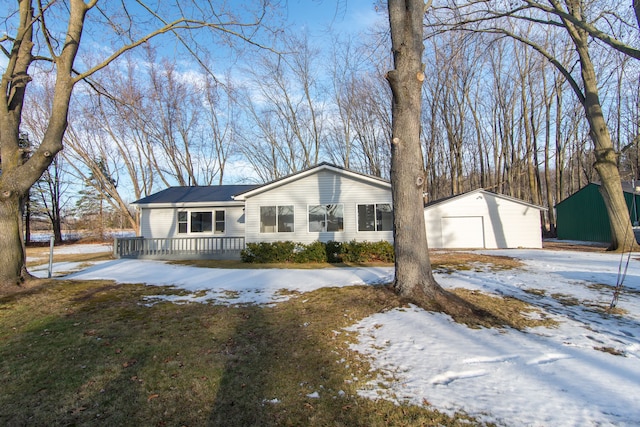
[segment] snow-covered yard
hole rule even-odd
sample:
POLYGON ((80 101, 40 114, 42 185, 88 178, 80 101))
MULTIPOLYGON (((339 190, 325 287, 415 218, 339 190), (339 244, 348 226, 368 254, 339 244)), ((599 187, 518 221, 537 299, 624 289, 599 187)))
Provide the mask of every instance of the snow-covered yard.
MULTIPOLYGON (((504 296, 512 296, 528 302, 559 323, 555 328, 534 328, 523 332, 510 329, 472 329, 454 322, 447 316, 411 307, 377 314, 362 320, 341 333, 357 334, 358 343, 352 348, 368 357, 383 374, 359 393, 365 396, 421 405, 427 403, 445 412, 464 411, 482 420, 505 425, 556 426, 613 425, 640 425, 640 254, 632 254, 618 307, 622 314, 608 316, 603 310, 611 301, 621 261, 624 269, 627 258, 608 253, 537 250, 499 250, 484 253, 514 257, 524 261, 524 268, 495 271, 481 266, 475 271, 465 270, 436 274, 438 281, 447 288, 461 287, 504 296)), ((118 282, 177 287, 189 291, 187 295, 166 297, 159 286, 157 297, 149 299, 149 305, 162 298, 183 302, 213 300, 227 304, 242 303, 274 304, 293 295, 282 290, 305 292, 322 287, 389 282, 393 276, 393 268, 355 268, 308 270, 246 270, 210 269, 173 265, 155 261, 119 260, 99 263, 67 277, 77 279, 110 279, 118 282)))

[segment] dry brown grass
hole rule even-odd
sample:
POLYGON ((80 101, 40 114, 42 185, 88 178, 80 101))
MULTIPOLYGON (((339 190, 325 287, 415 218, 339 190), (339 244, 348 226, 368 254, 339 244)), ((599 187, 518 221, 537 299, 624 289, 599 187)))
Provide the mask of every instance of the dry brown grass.
POLYGON ((455 251, 434 251, 429 254, 433 270, 439 270, 449 271, 462 270, 480 270, 484 269, 497 270, 506 270, 521 267, 524 263, 514 258, 505 256, 489 255, 469 252, 455 251))
POLYGON ((544 312, 533 306, 523 301, 512 297, 496 296, 477 291, 459 288, 453 290, 454 293, 475 306, 485 311, 495 318, 498 326, 506 326, 521 330, 528 328, 541 327, 553 327, 557 326, 557 322, 547 317, 544 312))
POLYGON ((567 250, 590 252, 606 252, 609 245, 608 243, 597 243, 585 244, 577 242, 569 241, 565 241, 555 240, 553 241, 543 241, 543 248, 545 249, 562 251, 567 250))
POLYGON ((137 285, 115 285, 109 282, 90 282, 56 281, 0 300, 0 425, 142 425, 279 426, 283 425, 336 426, 409 426, 424 425, 457 426, 478 425, 477 421, 460 414, 450 417, 429 408, 363 399, 356 391, 375 376, 367 362, 347 348, 357 335, 343 329, 371 314, 401 306, 402 302, 388 288, 367 286, 321 289, 270 307, 158 303, 148 307, 145 297, 157 293, 157 288, 137 285), (319 398, 307 397, 312 392, 319 392, 319 398))
MULTIPOLYGON (((365 360, 348 349, 358 334, 343 329, 372 314, 407 305, 387 286, 358 286, 343 288, 326 288, 303 294, 291 292, 291 300, 269 306, 232 306, 208 304, 175 304, 159 301, 149 306, 148 296, 158 295, 158 288, 136 285, 119 285, 106 281, 79 282, 43 280, 31 283, 31 287, 0 298, 0 412, 0 425, 92 425, 99 421, 106 425, 193 425, 230 426, 263 425, 409 426, 422 425, 460 426, 480 424, 461 413, 451 417, 427 408, 358 398, 357 390, 377 375, 365 360), (306 397, 315 390, 321 394, 319 400, 306 397)), ((497 318, 497 325, 521 329, 538 326, 553 326, 553 322, 522 301, 457 288, 454 293, 497 318)), ((432 252, 434 269, 516 269, 521 263, 511 258, 460 252, 432 252)), ((222 268, 266 268, 232 261, 189 261, 182 264, 222 268)), ((63 256, 67 261, 90 261, 108 259, 109 253, 63 256)), ((318 264, 296 265, 270 265, 274 268, 318 268, 318 264)), ((162 288, 163 294, 183 294, 183 290, 162 288)), ((341 268, 327 263, 322 268, 341 268)))
MULTIPOLYGON (((519 260, 505 256, 488 255, 469 252, 455 251, 430 251, 430 258, 433 269, 454 270, 467 270, 487 268, 494 270, 500 270, 517 268, 523 265, 519 260)), ((169 263, 179 265, 186 265, 207 268, 250 269, 268 269, 272 268, 293 269, 319 269, 328 268, 393 266, 392 263, 278 263, 265 264, 257 263, 245 263, 239 260, 176 260, 169 263)))

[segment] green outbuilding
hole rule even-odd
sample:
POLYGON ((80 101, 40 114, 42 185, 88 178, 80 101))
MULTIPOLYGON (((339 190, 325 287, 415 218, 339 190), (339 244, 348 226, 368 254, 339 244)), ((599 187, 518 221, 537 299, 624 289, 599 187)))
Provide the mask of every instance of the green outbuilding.
MULTIPOLYGON (((556 205, 557 239, 599 242, 611 242, 611 233, 608 214, 600 190, 600 184, 590 183, 556 205)), ((628 183, 622 183, 624 195, 630 214, 632 225, 637 226, 640 220, 640 192, 638 188, 628 183)))

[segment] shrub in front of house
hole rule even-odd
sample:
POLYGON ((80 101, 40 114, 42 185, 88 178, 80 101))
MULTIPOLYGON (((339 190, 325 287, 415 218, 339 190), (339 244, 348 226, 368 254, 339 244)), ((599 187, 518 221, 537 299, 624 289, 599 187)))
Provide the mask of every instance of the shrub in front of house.
POLYGON ((377 262, 394 262, 394 249, 392 244, 386 241, 372 242, 361 242, 351 241, 342 244, 342 250, 341 257, 343 262, 354 263, 377 262))
POLYGON ((376 258, 371 261, 377 261, 389 263, 393 263, 395 259, 395 253, 394 248, 392 244, 386 241, 381 241, 377 242, 369 242, 371 246, 371 253, 376 258))
POLYGON ((254 263, 270 263, 289 262, 293 261, 296 244, 290 241, 281 241, 271 243, 267 242, 251 243, 247 243, 245 249, 241 251, 241 258, 243 262, 254 263))
POLYGON ((307 245, 299 243, 296 247, 297 250, 293 257, 293 261, 297 263, 320 263, 328 261, 326 246, 323 242, 316 241, 307 245))
POLYGON ((325 243, 326 259, 329 263, 338 263, 342 262, 342 257, 343 243, 334 241, 329 241, 325 243))
POLYGON ((251 243, 247 243, 246 248, 241 253, 242 262, 255 263, 319 263, 323 262, 336 263, 344 262, 351 263, 382 262, 394 262, 394 249, 392 244, 386 241, 372 242, 340 242, 330 241, 326 243, 316 241, 310 244, 296 243, 288 241, 251 243))

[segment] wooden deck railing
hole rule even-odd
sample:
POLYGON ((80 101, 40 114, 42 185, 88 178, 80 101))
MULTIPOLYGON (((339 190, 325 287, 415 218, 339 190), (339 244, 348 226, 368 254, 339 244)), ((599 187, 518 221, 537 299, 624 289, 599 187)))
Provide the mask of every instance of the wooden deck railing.
POLYGON ((195 237, 173 238, 150 238, 136 237, 134 238, 116 238, 113 245, 114 257, 119 258, 144 258, 167 259, 239 259, 241 250, 245 248, 245 237, 195 237))

